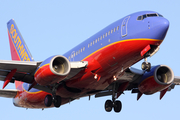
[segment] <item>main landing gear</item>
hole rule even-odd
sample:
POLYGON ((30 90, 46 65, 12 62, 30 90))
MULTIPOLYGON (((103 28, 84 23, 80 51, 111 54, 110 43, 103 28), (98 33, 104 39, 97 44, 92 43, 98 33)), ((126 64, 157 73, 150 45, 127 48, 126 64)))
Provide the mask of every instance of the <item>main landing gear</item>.
POLYGON ((61 97, 57 95, 53 97, 50 95, 46 95, 45 100, 44 98, 44 103, 46 107, 50 107, 52 104, 53 103, 56 108, 59 108, 61 105, 61 97))
POLYGON ((118 113, 120 112, 122 108, 122 105, 121 101, 118 100, 113 102, 114 101, 108 100, 105 102, 105 109, 107 112, 111 112, 113 107, 114 109, 114 111, 118 113))
POLYGON ((114 109, 114 111, 118 113, 120 112, 122 108, 122 104, 121 101, 115 99, 117 99, 116 89, 114 88, 116 88, 116 84, 114 84, 112 94, 112 100, 108 100, 105 102, 105 106, 104 106, 106 111, 109 112, 113 111, 112 110, 113 107, 114 109))
POLYGON ((57 84, 53 87, 52 91, 52 95, 46 95, 45 100, 44 98, 44 103, 46 107, 50 107, 52 104, 53 103, 56 108, 59 108, 61 105, 61 101, 62 101, 60 96, 56 95, 57 87, 58 89, 59 84, 57 84))

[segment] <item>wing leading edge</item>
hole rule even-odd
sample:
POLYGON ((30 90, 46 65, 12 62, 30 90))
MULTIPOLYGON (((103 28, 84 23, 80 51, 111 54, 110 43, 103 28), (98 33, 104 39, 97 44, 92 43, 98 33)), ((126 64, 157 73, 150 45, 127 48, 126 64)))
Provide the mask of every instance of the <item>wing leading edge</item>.
MULTIPOLYGON (((14 83, 15 80, 24 82, 29 83, 33 83, 34 78, 34 74, 36 70, 38 67, 42 62, 28 61, 16 61, 4 60, 0 60, 0 79, 1 81, 5 81, 6 76, 12 71, 10 70, 16 69, 17 69, 17 70, 12 78, 10 82, 14 83)), ((76 75, 87 66, 88 62, 85 61, 81 62, 83 61, 78 61, 76 62, 70 62, 71 66, 71 70, 69 74, 65 79, 66 80, 67 80, 75 76, 76 75)), ((38 85, 40 87, 35 87, 41 90, 45 90, 41 88, 43 87, 38 85)))

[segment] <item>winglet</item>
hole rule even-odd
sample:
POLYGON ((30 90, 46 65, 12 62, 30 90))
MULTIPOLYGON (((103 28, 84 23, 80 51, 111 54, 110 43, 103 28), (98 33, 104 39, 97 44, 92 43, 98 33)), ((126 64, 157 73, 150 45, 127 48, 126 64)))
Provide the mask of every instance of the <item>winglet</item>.
POLYGON ((10 44, 11 54, 12 60, 25 61, 33 61, 33 59, 29 50, 28 49, 28 48, 19 30, 18 29, 18 28, 14 20, 12 18, 7 24, 8 31, 8 35, 10 44))

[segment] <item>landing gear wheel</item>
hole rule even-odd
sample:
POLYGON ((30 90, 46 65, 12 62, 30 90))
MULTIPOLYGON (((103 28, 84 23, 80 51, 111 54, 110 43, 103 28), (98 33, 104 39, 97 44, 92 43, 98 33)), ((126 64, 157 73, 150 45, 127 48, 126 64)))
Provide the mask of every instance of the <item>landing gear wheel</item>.
POLYGON ((52 96, 50 95, 46 95, 45 100, 44 98, 44 103, 46 107, 50 107, 52 104, 52 96))
POLYGON ((113 102, 111 100, 107 100, 105 103, 105 109, 107 112, 111 112, 113 106, 113 102))
POLYGON ((143 62, 141 66, 142 70, 150 71, 151 67, 151 64, 147 62, 143 62))
POLYGON ((61 106, 61 97, 59 96, 57 96, 55 97, 53 102, 55 107, 58 108, 61 106))
POLYGON ((118 100, 114 102, 114 110, 117 114, 118 113, 120 112, 122 108, 122 104, 121 101, 118 100))

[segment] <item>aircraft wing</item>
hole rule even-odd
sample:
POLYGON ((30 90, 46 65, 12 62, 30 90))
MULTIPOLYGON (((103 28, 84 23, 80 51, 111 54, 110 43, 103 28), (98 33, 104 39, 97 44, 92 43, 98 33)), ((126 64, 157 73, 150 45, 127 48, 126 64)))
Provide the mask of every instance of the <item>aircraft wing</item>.
POLYGON ((12 79, 11 82, 14 83, 14 80, 22 81, 23 82, 32 83, 33 79, 33 75, 35 71, 41 62, 27 61, 16 61, 4 60, 0 60, 0 80, 3 81, 4 81, 6 77, 8 74, 9 72, 10 74, 11 70, 16 69, 17 69, 17 70, 12 79))
MULTIPOLYGON (((6 76, 12 71, 10 70, 16 69, 17 69, 17 70, 13 76, 12 80, 10 82, 14 83, 15 80, 24 82, 28 83, 32 83, 34 79, 34 74, 36 70, 38 67, 42 62, 28 61, 18 61, 4 60, 0 60, 0 79, 1 81, 5 81, 6 76)), ((66 78, 66 80, 71 78, 75 76, 77 74, 87 66, 88 62, 84 61, 83 62, 79 61, 75 62, 70 62, 71 66, 71 70, 69 74, 66 78)), ((43 87, 39 87, 40 89, 43 87)))
POLYGON ((13 98, 16 96, 19 91, 15 89, 14 90, 12 89, 0 89, 0 97, 13 98))
MULTIPOLYGON (((142 70, 140 70, 135 68, 129 67, 131 68, 126 69, 122 76, 121 76, 115 81, 111 84, 104 90, 103 90, 95 95, 96 99, 97 97, 101 97, 111 95, 113 94, 113 89, 114 85, 116 87, 115 92, 116 93, 118 97, 124 92, 122 91, 128 90, 133 92, 131 93, 138 93, 138 87, 140 80, 145 72, 142 70)), ((173 83, 168 87, 167 91, 171 91, 171 89, 174 89, 175 85, 180 85, 180 77, 176 76, 175 75, 173 83)))
POLYGON ((174 81, 169 88, 168 91, 171 91, 171 89, 174 89, 175 85, 180 85, 180 76, 175 76, 174 81))
MULTIPOLYGON (((126 86, 123 91, 122 89, 120 93, 121 95, 124 90, 132 90, 133 88, 137 88, 138 84, 138 79, 139 81, 138 77, 139 78, 143 75, 144 71, 140 70, 139 70, 135 68, 129 67, 131 68, 126 69, 124 73, 122 74, 124 75, 119 75, 121 76, 117 78, 117 80, 112 83, 104 90, 100 92, 95 95, 96 99, 98 97, 109 96, 107 95, 112 95, 113 93, 112 91, 114 86, 116 86, 117 89, 117 85, 118 87, 118 88, 126 86)), ((116 89, 116 94, 118 92, 116 89)))

